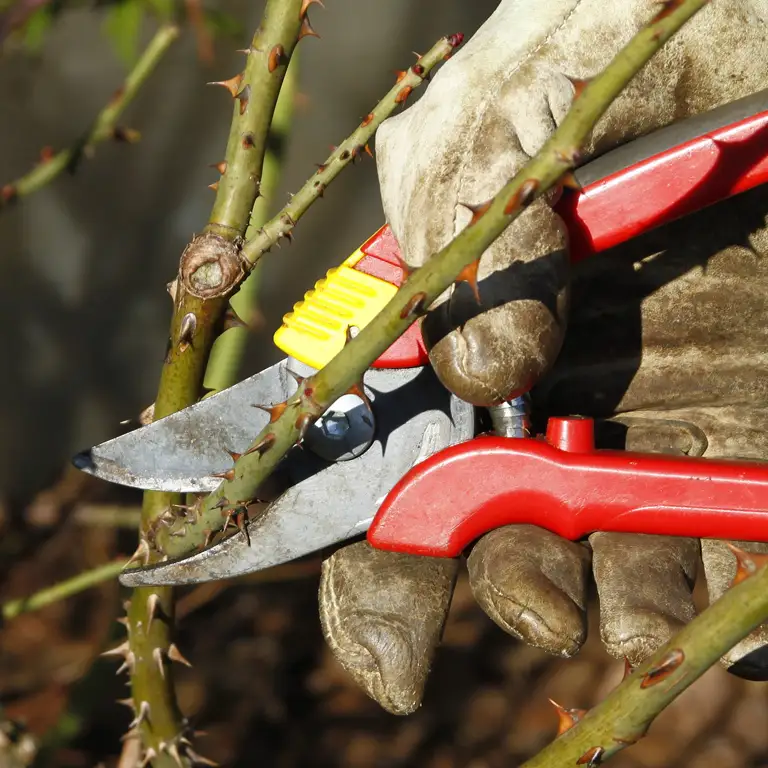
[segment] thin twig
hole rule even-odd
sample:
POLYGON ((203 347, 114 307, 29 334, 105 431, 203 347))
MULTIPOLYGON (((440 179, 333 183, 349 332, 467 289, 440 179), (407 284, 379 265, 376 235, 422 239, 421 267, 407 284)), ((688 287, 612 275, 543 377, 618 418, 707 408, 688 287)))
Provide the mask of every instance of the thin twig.
POLYGON ((0 615, 3 620, 10 620, 22 614, 31 612, 84 591, 92 587, 115 578, 124 569, 127 559, 121 559, 97 567, 49 587, 43 589, 27 597, 15 599, 7 602, 0 607, 0 615))
POLYGON ((36 192, 59 176, 65 170, 74 171, 81 158, 91 155, 95 145, 109 139, 132 142, 138 139, 138 132, 117 127, 117 121, 149 77, 170 46, 179 35, 179 28, 173 25, 165 25, 158 30, 120 88, 115 92, 107 105, 102 109, 88 133, 71 147, 54 154, 48 150, 43 150, 38 165, 22 177, 4 185, 0 191, 0 208, 13 201, 36 192))
POLYGON ((197 511, 197 522, 187 526, 186 536, 167 539, 164 550, 171 556, 184 555, 203 542, 208 532, 220 529, 223 523, 222 510, 236 509, 257 496, 258 489, 289 450, 300 442, 306 429, 339 397, 349 391, 362 392, 359 384, 365 371, 457 279, 476 280, 477 263, 486 249, 525 208, 564 178, 579 162, 582 147, 594 126, 616 97, 644 65, 685 22, 706 4, 707 0, 670 0, 655 18, 618 53, 604 71, 583 88, 559 127, 537 155, 493 198, 475 210, 473 221, 449 245, 433 256, 425 266, 413 273, 384 309, 319 372, 302 382, 294 395, 273 409, 271 421, 234 465, 218 488, 200 501, 197 511))
POLYGON ((744 579, 727 592, 634 671, 602 702, 586 713, 559 708, 562 734, 520 768, 556 768, 575 765, 595 766, 643 737, 655 718, 676 698, 729 650, 756 628, 768 619, 768 567, 764 567, 766 556, 756 556, 738 551, 739 568, 737 580, 744 579))

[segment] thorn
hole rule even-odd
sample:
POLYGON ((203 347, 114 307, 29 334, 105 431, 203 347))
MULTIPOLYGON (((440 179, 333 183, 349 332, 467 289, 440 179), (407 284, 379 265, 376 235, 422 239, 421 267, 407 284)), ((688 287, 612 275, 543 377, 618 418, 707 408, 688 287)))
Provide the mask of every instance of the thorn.
POLYGON ((126 628, 129 627, 129 621, 127 617, 123 616, 116 619, 116 622, 126 627, 126 628))
POLYGON ((148 617, 146 633, 149 634, 152 622, 160 607, 160 598, 158 594, 153 592, 147 598, 146 606, 148 617))
POLYGON ((227 161, 221 161, 221 162, 214 164, 209 165, 209 167, 214 168, 223 176, 226 172, 228 164, 227 161))
POLYGON ((138 561, 142 563, 142 565, 147 565, 150 554, 149 546, 147 540, 142 537, 136 550, 128 561, 127 565, 138 561))
POLYGON ((14 185, 10 184, 5 184, 0 190, 0 200, 3 204, 7 204, 13 201, 17 198, 18 193, 17 189, 14 185))
POLYGON ((252 406, 260 409, 270 414, 270 419, 269 423, 274 423, 280 417, 287 407, 287 400, 269 407, 256 404, 252 406))
POLYGON ((245 538, 249 547, 251 546, 251 542, 246 523, 247 523, 248 519, 247 513, 245 509, 242 509, 235 514, 235 522, 238 528, 245 538))
POLYGON ((526 179, 512 196, 504 209, 504 215, 510 215, 518 210, 522 210, 529 206, 534 200, 539 184, 538 180, 534 179, 526 179))
POLYGON ((737 569, 733 580, 731 586, 735 586, 756 573, 762 567, 768 563, 768 554, 750 553, 743 550, 728 542, 727 545, 736 558, 737 562, 737 569))
POLYGON ((187 747, 185 751, 187 757, 194 763, 209 766, 212 768, 219 768, 219 764, 212 760, 196 753, 191 747, 187 747))
POLYGON ((550 702, 557 712, 558 718, 558 727, 557 736, 561 735, 570 729, 586 715, 588 710, 582 709, 566 709, 550 698, 550 702))
POLYGON ((179 336, 177 344, 180 353, 185 352, 189 347, 193 346, 192 342, 196 331, 197 321, 196 315, 191 312, 184 315, 180 324, 179 336))
POLYGON ((420 63, 416 63, 411 67, 411 71, 416 75, 423 78, 424 72, 424 68, 420 63))
POLYGON ((138 731, 139 730, 131 729, 124 734, 120 739, 120 742, 123 743, 133 739, 137 739, 141 736, 138 731))
POLYGON ((135 711, 133 700, 131 697, 124 699, 117 699, 116 702, 118 704, 129 708, 133 711, 135 711))
POLYGON ((315 164, 318 170, 317 171, 318 174, 323 172, 326 170, 327 166, 326 164, 315 164))
POLYGON ((212 508, 214 509, 218 508, 219 509, 226 509, 232 505, 226 497, 223 497, 218 500, 216 504, 214 504, 212 508))
POLYGON ((560 184, 564 187, 577 191, 581 191, 582 187, 573 172, 567 172, 561 177, 560 184))
POLYGON ((243 74, 241 72, 228 80, 212 82, 207 83, 207 85, 217 85, 226 88, 230 93, 233 98, 236 98, 243 79, 243 74))
POLYGON ((347 325, 345 331, 345 345, 349 343, 358 335, 360 330, 358 326, 354 325, 347 325))
POLYGON ((325 7, 322 0, 302 0, 302 4, 299 15, 303 19, 306 15, 307 11, 312 4, 317 4, 324 9, 325 7))
POLYGON ((271 50, 268 57, 268 70, 270 73, 274 72, 277 67, 283 62, 285 54, 284 47, 280 44, 276 44, 271 50))
POLYGON ((361 127, 365 127, 370 124, 373 120, 375 115, 371 112, 366 115, 363 119, 361 123, 361 127))
POLYGON ((121 657, 126 658, 131 652, 129 643, 126 639, 123 643, 116 647, 108 650, 101 653, 100 656, 105 657, 121 657))
POLYGON ((182 664, 190 668, 193 666, 181 653, 178 648, 174 643, 171 643, 168 649, 167 654, 168 658, 172 661, 182 664))
POLYGON ((314 420, 310 413, 301 413, 295 421, 294 426, 299 432, 296 442, 298 444, 303 441, 307 431, 314 420))
POLYGON ((454 33, 446 38, 449 45, 453 48, 459 47, 463 41, 464 37, 464 33, 454 33))
POLYGON ((576 762, 577 765, 585 765, 589 768, 595 768, 602 763, 602 758, 605 752, 604 748, 600 746, 593 747, 583 754, 576 762))
POLYGON ((158 669, 162 678, 165 679, 165 666, 163 656, 162 648, 158 647, 155 647, 152 652, 152 655, 158 669))
POLYGON ((121 666, 117 670, 115 674, 119 676, 122 672, 127 671, 131 674, 133 673, 135 664, 135 654, 131 651, 126 655, 125 660, 121 666))
POLYGON ((670 15, 681 6, 682 0, 662 0, 656 4, 663 6, 661 9, 651 21, 652 25, 662 20, 670 15))
POLYGON ((574 89, 574 100, 578 99, 583 92, 586 87, 591 81, 588 79, 575 78, 565 75, 566 79, 571 83, 574 89))
POLYGON ((401 311, 400 318, 404 319, 415 314, 423 314, 425 311, 425 306, 426 294, 423 292, 419 292, 410 297, 410 298, 401 311))
POLYGON ((456 278, 455 283, 465 282, 469 285, 478 304, 480 304, 481 300, 477 278, 480 259, 478 259, 464 267, 456 278))
POLYGON ((139 768, 146 768, 157 756, 155 749, 151 747, 148 747, 141 762, 139 764, 139 768))
POLYGON ((233 451, 228 450, 230 449, 224 449, 231 458, 233 462, 237 462, 237 461, 241 456, 243 454, 233 451))
POLYGON ((624 667, 623 671, 622 682, 632 675, 634 670, 628 658, 624 657, 624 667))
POLYGON ((244 455, 248 455, 254 453, 258 453, 261 458, 272 446, 276 440, 276 435, 273 433, 268 433, 264 438, 255 445, 247 450, 244 455))
POLYGON ((326 188, 326 185, 318 182, 315 182, 315 186, 317 189, 317 195, 320 199, 324 197, 324 192, 326 188))
POLYGON ((217 191, 219 186, 219 182, 218 181, 208 185, 208 188, 214 191, 217 191))
POLYGON ((174 761, 179 768, 185 768, 184 763, 179 752, 178 746, 175 742, 171 742, 167 747, 167 751, 174 761))
POLYGON ((234 469, 230 469, 226 471, 219 473, 211 473, 211 477, 228 481, 232 481, 235 477, 235 473, 234 469))
POLYGON ((305 13, 302 19, 300 30, 296 41, 299 41, 305 37, 310 36, 320 38, 319 34, 316 33, 312 27, 308 17, 305 13))
POLYGON ((141 133, 137 130, 130 128, 116 127, 111 130, 111 137, 116 141, 120 143, 136 144, 141 138, 141 133))
POLYGON ((175 303, 177 293, 178 283, 178 278, 173 278, 175 279, 166 284, 166 289, 171 298, 175 303))
POLYGON ((239 114, 242 115, 244 114, 247 108, 250 97, 251 89, 250 85, 246 85, 235 97, 239 102, 239 114))
POLYGON ((150 708, 150 704, 146 699, 140 702, 138 713, 133 721, 129 724, 129 728, 137 728, 142 723, 149 720, 150 708))
POLYGON ((366 393, 362 382, 355 384, 344 394, 349 394, 358 396, 370 409, 370 401, 366 393))
POLYGON ((211 529, 206 529, 203 531, 204 535, 204 540, 202 546, 202 550, 208 547, 214 535, 214 531, 211 529))
POLYGON ((402 81, 407 75, 408 74, 408 70, 395 70, 396 78, 396 83, 398 83, 402 81))
POLYGON ((462 203, 460 204, 469 209, 472 213, 472 217, 468 226, 472 226, 485 214, 494 200, 490 199, 482 203, 475 205, 467 203, 462 203))
POLYGON ((286 367, 286 371, 296 382, 298 387, 301 387, 306 377, 300 375, 287 368, 286 367))
POLYGON ((399 104, 404 103, 412 91, 413 90, 411 86, 405 86, 400 90, 395 99, 395 102, 399 104))
POLYGON ((39 164, 42 165, 47 163, 51 161, 55 155, 54 149, 50 146, 45 146, 40 150, 39 157, 39 164))
POLYGON ((645 674, 640 685, 641 690, 654 686, 671 676, 685 660, 685 653, 680 649, 672 649, 655 665, 650 668, 645 674))

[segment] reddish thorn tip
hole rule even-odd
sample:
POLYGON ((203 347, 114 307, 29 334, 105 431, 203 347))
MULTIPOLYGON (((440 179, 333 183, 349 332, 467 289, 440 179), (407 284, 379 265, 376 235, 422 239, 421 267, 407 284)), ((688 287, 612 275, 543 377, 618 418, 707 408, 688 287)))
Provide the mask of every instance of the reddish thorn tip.
POLYGON ((463 41, 464 37, 464 33, 456 33, 446 37, 447 41, 452 48, 458 47, 463 41))
POLYGON ((273 433, 268 433, 262 440, 247 451, 244 455, 248 455, 254 453, 258 453, 261 458, 274 444, 276 440, 276 435, 273 433))
POLYGON ((566 709, 550 698, 550 702, 557 712, 558 718, 558 727, 557 736, 560 736, 571 728, 577 723, 587 714, 587 710, 581 709, 566 709))
POLYGON ((478 304, 481 303, 478 281, 479 259, 478 259, 464 267, 456 278, 456 283, 465 282, 469 285, 478 304))
POLYGON ((505 207, 504 211, 505 215, 510 215, 517 210, 521 210, 529 206, 534 200, 539 184, 538 180, 534 179, 526 179, 512 196, 505 207))
POLYGON ((678 669, 685 659, 685 653, 680 649, 672 649, 655 665, 650 668, 645 674, 640 685, 641 689, 645 689, 653 686, 661 682, 669 677, 678 669))
POLYGON ((305 14, 302 19, 300 30, 297 39, 297 41, 309 36, 314 37, 320 38, 319 34, 316 33, 314 29, 313 29, 309 20, 308 15, 305 14))
POLYGON ((597 746, 591 748, 580 757, 576 762, 577 765, 585 765, 589 768, 595 768, 601 764, 603 756, 605 753, 605 749, 601 746, 597 746))
POLYGON ((239 92, 243 77, 243 73, 240 73, 228 80, 211 82, 207 83, 209 85, 217 85, 226 88, 230 93, 233 98, 235 98, 239 92))
POLYGON ((426 294, 423 292, 418 292, 411 297, 401 311, 400 318, 403 319, 415 315, 423 314, 425 311, 426 294))
POLYGON ((373 113, 368 113, 364 118, 361 123, 361 127, 365 127, 371 123, 373 121, 374 117, 373 113))
POLYGON ((404 86, 398 93, 394 101, 399 104, 404 103, 412 91, 413 90, 411 86, 404 86))
POLYGON ((271 73, 275 71, 283 62, 285 57, 285 50, 281 44, 276 44, 271 50, 268 57, 268 71, 271 73))

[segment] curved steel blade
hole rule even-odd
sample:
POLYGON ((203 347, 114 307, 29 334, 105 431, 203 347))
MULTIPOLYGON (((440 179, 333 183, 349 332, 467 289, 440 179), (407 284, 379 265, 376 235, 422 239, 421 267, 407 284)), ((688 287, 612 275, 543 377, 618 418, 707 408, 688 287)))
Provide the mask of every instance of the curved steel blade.
POLYGON ((372 394, 377 430, 374 442, 362 456, 350 461, 328 464, 304 451, 294 451, 286 460, 295 463, 290 474, 299 476, 298 463, 305 462, 303 471, 310 472, 314 461, 315 471, 293 485, 248 525, 248 537, 238 533, 206 550, 187 557, 157 565, 124 571, 119 580, 127 586, 194 583, 240 575, 286 562, 358 535, 367 530, 379 506, 394 485, 415 463, 448 446, 471 438, 474 433, 474 408, 444 390, 431 368, 371 371, 366 375, 366 384, 372 394))
POLYGON ((244 452, 269 420, 269 415, 253 405, 269 405, 284 401, 297 390, 297 383, 288 371, 286 358, 273 366, 187 408, 150 424, 96 446, 74 457, 73 462, 77 468, 110 482, 142 489, 176 492, 211 492, 222 481, 210 475, 228 470, 233 462, 227 451, 244 452))

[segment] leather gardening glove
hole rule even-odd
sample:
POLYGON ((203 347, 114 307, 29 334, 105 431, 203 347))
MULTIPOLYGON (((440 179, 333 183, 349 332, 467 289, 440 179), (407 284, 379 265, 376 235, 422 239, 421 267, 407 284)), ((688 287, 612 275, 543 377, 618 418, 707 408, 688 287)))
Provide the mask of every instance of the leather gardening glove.
MULTIPOLYGON (((534 414, 578 413, 617 418, 606 425, 623 430, 627 449, 768 459, 768 411, 764 408, 768 370, 764 329, 768 326, 768 269, 757 253, 768 254, 764 215, 768 207, 766 190, 757 190, 706 212, 593 261, 570 280, 564 227, 543 198, 527 209, 483 255, 479 271, 480 306, 468 285, 462 282, 443 295, 422 323, 431 363, 444 385, 475 405, 490 405, 534 386, 534 414), (571 327, 561 355, 567 322, 571 327)), ((386 217, 410 266, 420 266, 470 222, 472 206, 486 201, 540 149, 567 111, 575 90, 569 79, 593 77, 660 7, 646 0, 504 0, 483 27, 437 74, 419 102, 383 124, 377 135, 378 169, 386 217)), ((494 621, 513 636, 558 656, 571 657, 585 641, 588 581, 594 575, 601 605, 600 633, 609 653, 637 664, 695 615, 690 593, 701 555, 712 600, 727 588, 735 570, 734 558, 721 542, 627 534, 594 534, 587 543, 572 543, 534 526, 516 525, 496 530, 477 541, 467 560, 474 597, 494 621)), ((459 562, 375 551, 364 541, 339 550, 323 564, 319 607, 325 635, 339 662, 389 712, 404 714, 417 709, 449 606, 459 562)), ((597 127, 587 152, 600 153, 668 123, 768 87, 767 0, 715 0, 674 37, 614 103, 597 127)), ((740 644, 723 662, 744 676, 766 677, 768 660, 760 649, 768 639, 764 628, 740 644)))

